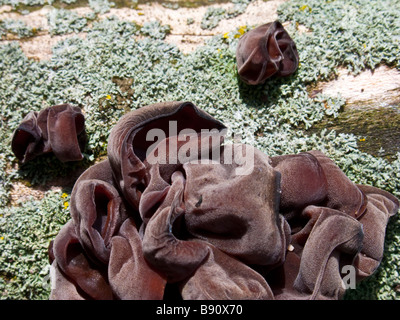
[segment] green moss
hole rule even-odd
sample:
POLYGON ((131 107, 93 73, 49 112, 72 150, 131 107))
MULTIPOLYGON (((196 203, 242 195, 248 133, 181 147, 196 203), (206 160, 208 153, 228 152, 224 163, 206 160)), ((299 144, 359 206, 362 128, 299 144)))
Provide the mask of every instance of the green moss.
POLYGON ((201 28, 204 29, 212 29, 216 27, 221 20, 225 18, 226 11, 224 8, 216 7, 209 7, 203 17, 201 23, 201 28))
POLYGON ((203 17, 201 23, 201 29, 212 29, 216 27, 222 19, 229 19, 237 16, 245 12, 249 3, 253 0, 232 0, 233 6, 227 9, 219 7, 208 7, 206 12, 203 17))
MULTIPOLYGON (((279 9, 281 19, 291 21, 296 24, 303 25, 311 30, 312 36, 306 38, 318 38, 318 46, 313 49, 315 68, 322 61, 331 60, 333 67, 338 64, 347 66, 349 70, 357 73, 366 68, 374 68, 382 62, 399 67, 400 55, 398 48, 400 42, 399 35, 400 22, 398 18, 398 13, 400 9, 400 3, 396 1, 385 0, 381 1, 371 1, 361 0, 349 1, 339 0, 335 1, 327 0, 297 0, 285 2, 279 9)), ((327 76, 333 71, 328 69, 327 76)), ((324 65, 325 68, 330 66, 324 65)))
POLYGON ((148 36, 151 38, 156 39, 165 39, 166 35, 170 33, 170 25, 166 25, 162 26, 160 22, 155 20, 156 21, 145 22, 142 27, 140 31, 143 35, 148 36))
MULTIPOLYGON (((45 229, 46 223, 51 223, 54 213, 60 210, 48 205, 63 206, 57 194, 50 193, 41 201, 28 201, 17 206, 9 205, 11 184, 20 179, 39 184, 49 181, 59 172, 68 172, 72 167, 55 164, 48 158, 42 158, 21 169, 10 149, 11 135, 24 116, 30 111, 61 103, 69 103, 80 106, 85 114, 88 134, 87 161, 93 161, 105 156, 109 132, 122 115, 131 110, 152 103, 170 100, 190 100, 226 124, 231 132, 242 136, 242 141, 253 145, 270 155, 294 153, 315 149, 323 151, 335 161, 354 182, 377 186, 400 197, 400 153, 395 154, 390 162, 378 156, 363 152, 358 135, 330 130, 309 131, 320 124, 344 115, 344 101, 339 97, 316 96, 311 98, 306 88, 320 80, 326 80, 334 76, 338 66, 346 65, 353 73, 384 63, 399 68, 398 40, 400 13, 397 0, 319 1, 302 1, 292 0, 284 3, 279 10, 279 20, 291 22, 286 26, 298 48, 301 64, 294 75, 281 79, 272 78, 263 85, 249 86, 241 83, 236 72, 235 52, 240 32, 238 28, 225 35, 218 35, 192 53, 185 55, 174 46, 159 39, 153 39, 135 23, 111 18, 85 26, 86 38, 71 36, 56 43, 51 60, 39 62, 27 59, 17 43, 0 44, 0 103, 2 119, 0 149, 0 199, 3 211, 2 232, 5 239, 12 239, 6 246, 0 243, 5 252, 2 257, 0 286, 7 298, 45 298, 46 293, 38 289, 39 277, 37 271, 48 262, 44 243, 54 236, 55 229, 45 229), (25 221, 33 217, 44 220, 38 234, 32 224, 24 227, 25 221), (37 255, 32 255, 31 247, 39 236, 41 245, 37 255), (306 34, 300 30, 300 23, 310 29, 306 34), (16 261, 18 255, 29 258, 16 261), (145 35, 144 39, 136 40, 137 35, 145 35), (15 229, 10 225, 20 225, 22 229, 15 229)), ((389 222, 384 259, 376 274, 350 293, 347 298, 367 298, 386 299, 399 298, 397 277, 399 270, 400 249, 398 235, 399 221, 397 216, 389 222)), ((156 25, 154 31, 160 31, 164 26, 156 25)))
POLYGON ((28 27, 23 21, 11 19, 6 19, 2 21, 0 19, 0 39, 10 33, 16 36, 20 39, 34 36, 37 32, 38 30, 28 27))
POLYGON ((0 208, 0 275, 1 299, 47 299, 49 294, 49 287, 45 285, 48 278, 48 257, 47 252, 50 241, 54 239, 63 224, 69 220, 69 213, 66 208, 69 201, 69 194, 63 196, 61 192, 48 192, 42 201, 30 200, 10 208, 0 208))
POLYGON ((88 19, 84 17, 81 17, 76 13, 72 11, 63 9, 53 9, 47 14, 49 29, 51 35, 65 34, 74 32, 77 33, 83 30, 87 25, 88 19))
POLYGON ((115 5, 114 2, 110 2, 107 0, 88 0, 89 6, 97 13, 103 14, 107 12, 109 12, 110 8, 114 6, 115 5))
MULTIPOLYGON (((231 2, 228 0, 116 0, 112 1, 102 0, 93 0, 92 5, 93 9, 97 8, 101 11, 107 12, 110 7, 123 8, 136 8, 140 4, 145 4, 154 2, 159 3, 168 8, 176 9, 180 7, 195 8, 202 6, 231 2)), ((65 9, 71 9, 85 6, 89 6, 89 0, 0 0, 0 5, 11 5, 15 11, 24 12, 29 12, 38 10, 45 5, 50 5, 58 9, 62 8, 65 9)), ((236 0, 239 2, 248 1, 246 0, 236 0)))
POLYGON ((400 141, 400 106, 388 106, 383 108, 346 108, 337 118, 324 120, 314 126, 310 131, 315 132, 324 128, 345 133, 352 133, 358 137, 358 146, 361 151, 366 152, 378 157, 383 157, 389 160, 395 159, 400 151, 400 144, 395 142, 400 141))

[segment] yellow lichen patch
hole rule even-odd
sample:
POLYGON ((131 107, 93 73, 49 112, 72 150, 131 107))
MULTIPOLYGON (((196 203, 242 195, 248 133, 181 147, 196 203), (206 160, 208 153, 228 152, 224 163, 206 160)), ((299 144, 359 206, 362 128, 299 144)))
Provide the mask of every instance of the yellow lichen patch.
POLYGON ((312 11, 311 7, 308 6, 308 5, 304 5, 300 7, 299 10, 302 11, 308 10, 308 12, 311 12, 312 11))

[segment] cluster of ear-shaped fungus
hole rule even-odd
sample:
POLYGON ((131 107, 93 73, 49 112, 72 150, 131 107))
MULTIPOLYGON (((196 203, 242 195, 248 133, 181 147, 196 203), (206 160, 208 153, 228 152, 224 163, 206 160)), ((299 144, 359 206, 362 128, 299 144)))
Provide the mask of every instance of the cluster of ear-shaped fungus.
POLYGON ((325 155, 318 151, 271 157, 248 145, 223 143, 224 125, 189 102, 168 102, 146 106, 126 114, 111 131, 108 148, 108 158, 86 170, 77 181, 71 195, 71 219, 61 230, 49 248, 50 260, 55 271, 55 280, 51 294, 51 299, 164 299, 169 294, 182 299, 339 299, 344 293, 342 267, 347 265, 353 267, 358 281, 371 275, 379 265, 382 258, 386 226, 390 216, 396 213, 399 207, 399 201, 388 192, 369 186, 356 185, 325 155))
POLYGON ((287 76, 295 72, 299 63, 299 56, 294 42, 279 21, 275 21, 260 26, 244 34, 239 40, 236 53, 236 57, 238 73, 241 79, 246 83, 252 85, 256 85, 262 83, 273 75, 282 77, 287 76))
POLYGON ((27 114, 13 135, 11 148, 14 154, 23 164, 42 154, 53 152, 56 157, 62 162, 83 160, 81 151, 84 147, 86 142, 85 120, 80 108, 66 104, 61 104, 44 109, 39 112, 32 111, 27 114))

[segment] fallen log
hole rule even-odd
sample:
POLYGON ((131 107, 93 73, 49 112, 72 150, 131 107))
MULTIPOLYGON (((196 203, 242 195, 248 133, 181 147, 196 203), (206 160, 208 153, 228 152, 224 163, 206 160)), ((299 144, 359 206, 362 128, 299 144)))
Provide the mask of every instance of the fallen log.
POLYGON ((328 118, 317 124, 309 131, 313 133, 321 131, 323 129, 334 130, 339 133, 352 133, 358 137, 358 146, 361 151, 390 160, 397 158, 397 153, 400 152, 400 71, 395 68, 390 68, 386 66, 381 66, 373 71, 367 70, 356 76, 347 74, 345 70, 339 70, 337 78, 333 81, 321 83, 310 90, 310 95, 314 96, 319 93, 330 95, 339 95, 346 100, 345 106, 337 118, 328 118))

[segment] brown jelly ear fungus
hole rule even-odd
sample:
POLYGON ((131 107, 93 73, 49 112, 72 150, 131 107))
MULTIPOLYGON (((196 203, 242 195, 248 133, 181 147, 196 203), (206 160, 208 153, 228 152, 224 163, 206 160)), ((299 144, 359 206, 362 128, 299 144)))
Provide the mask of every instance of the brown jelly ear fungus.
POLYGON ((296 70, 299 64, 299 56, 294 42, 279 21, 275 21, 260 26, 244 34, 239 40, 236 53, 237 67, 238 73, 242 81, 248 84, 253 85, 261 84, 267 79, 273 76, 283 77, 293 74, 296 70))
POLYGON ((84 147, 86 142, 85 120, 80 108, 66 104, 62 104, 46 108, 38 112, 32 111, 28 113, 14 132, 11 145, 13 153, 23 164, 43 154, 52 152, 61 162, 76 161, 84 159, 81 151, 84 147))
POLYGON ((108 158, 86 170, 75 183, 71 196, 70 212, 72 218, 61 230, 49 247, 49 257, 55 274, 50 299, 171 299, 171 292, 174 298, 189 299, 340 299, 345 292, 343 267, 353 269, 353 281, 359 281, 373 274, 380 264, 383 254, 386 227, 390 217, 399 210, 399 200, 391 194, 378 188, 354 184, 328 156, 319 151, 315 151, 271 157, 250 145, 224 143, 225 125, 191 103, 174 101, 149 105, 130 112, 121 118, 110 134, 108 148, 108 158))

